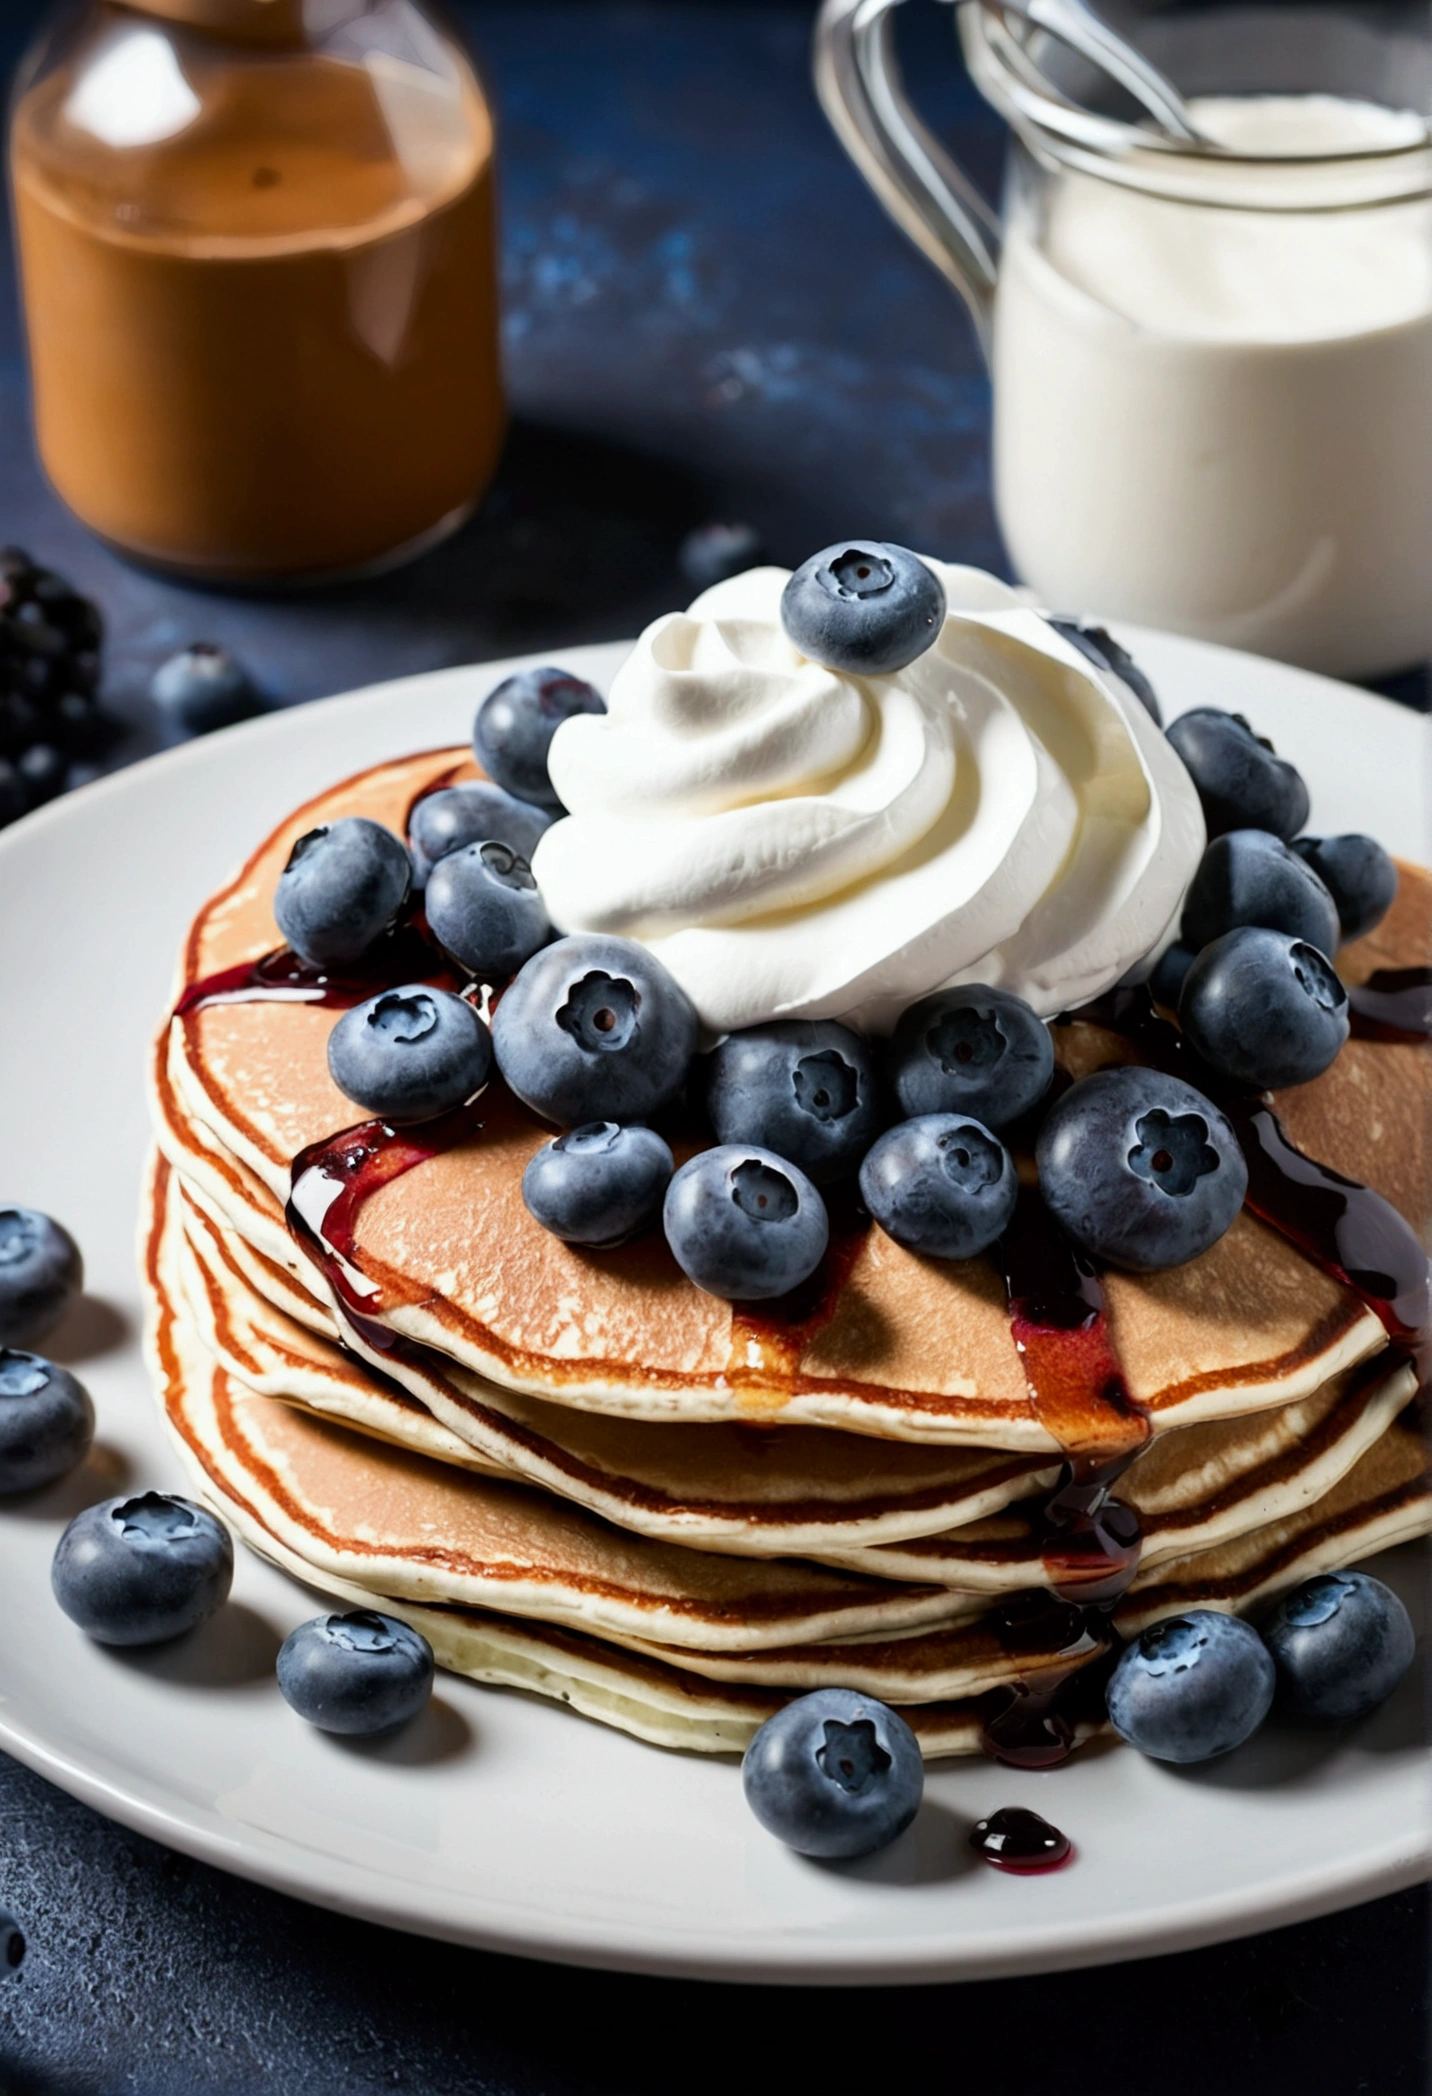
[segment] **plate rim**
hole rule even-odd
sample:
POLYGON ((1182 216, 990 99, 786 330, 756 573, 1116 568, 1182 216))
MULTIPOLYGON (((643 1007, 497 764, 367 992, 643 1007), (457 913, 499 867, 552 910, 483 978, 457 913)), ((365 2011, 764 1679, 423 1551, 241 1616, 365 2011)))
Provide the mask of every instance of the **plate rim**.
MULTIPOLYGON (((991 1927, 940 1945, 894 1935, 885 1954, 772 1934, 749 1957, 733 1950, 728 1934, 684 1934, 677 1945, 657 1937, 651 1922, 563 1924, 559 1913, 479 1920, 456 1895, 335 1856, 325 1856, 321 1885, 306 1851, 290 1839, 251 1827, 227 1833, 220 1815, 191 1801, 167 1805, 153 1784, 136 1778, 129 1786, 48 1739, 0 1696, 0 1748, 100 1813, 161 1844, 300 1900, 385 1926, 489 1951, 593 1968, 743 1984, 798 1985, 940 1984, 959 1978, 988 1979, 1126 1962, 1224 1941, 1345 1909, 1405 1889, 1432 1874, 1432 1827, 1422 1825, 1414 1839, 1391 1834, 1371 1850, 1329 1866, 1315 1862, 1267 1882, 1128 1910, 1102 1921, 991 1927)), ((310 729, 360 706, 380 712, 409 694, 425 697, 548 659, 551 650, 412 673, 274 712, 179 747, 154 753, 28 815, 0 835, 0 867, 16 841, 81 820, 98 795, 114 799, 213 765, 212 748, 283 743, 300 717, 310 729)), ((1432 721, 1389 699, 1280 662, 1119 622, 1136 647, 1149 642, 1217 659, 1231 658, 1306 690, 1310 684, 1371 707, 1383 722, 1418 723, 1425 741, 1432 721)), ((631 641, 570 645, 558 651, 574 668, 600 676, 613 670, 631 641)))

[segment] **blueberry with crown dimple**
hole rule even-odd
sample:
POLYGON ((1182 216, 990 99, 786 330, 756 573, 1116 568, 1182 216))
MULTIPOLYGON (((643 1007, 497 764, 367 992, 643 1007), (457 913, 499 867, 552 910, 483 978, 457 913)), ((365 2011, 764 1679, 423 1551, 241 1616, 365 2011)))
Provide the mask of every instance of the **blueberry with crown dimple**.
POLYGON ((523 801, 486 780, 464 782, 423 795, 414 805, 408 817, 408 843, 413 862, 415 884, 426 885, 435 865, 451 851, 492 840, 500 842, 530 862, 538 840, 556 818, 554 812, 523 801))
POLYGON ((1274 1663, 1257 1632, 1236 1616, 1198 1609, 1161 1620, 1138 1635, 1124 1650, 1106 1690, 1108 1714, 1120 1736, 1151 1758, 1185 1764, 1205 1761, 1233 1750, 1251 1736, 1269 1712, 1275 1689, 1274 1663))
POLYGON ((41 1337, 55 1325, 77 1299, 83 1286, 83 1261, 77 1244, 61 1224, 37 1210, 14 1205, 0 1207, 0 1346, 24 1346, 41 1337))
POLYGON ((1011 1156, 990 1130, 966 1116, 931 1113, 897 1125, 875 1142, 860 1170, 860 1194, 875 1220, 893 1240, 913 1252, 944 1259, 969 1259, 988 1249, 1008 1226, 1018 1196, 1018 1179, 1011 1156))
POLYGON ((466 999, 425 984, 409 984, 384 991, 344 1014, 329 1034, 327 1053, 329 1072, 339 1089, 368 1113, 398 1124, 437 1117, 469 1101, 487 1081, 492 1061, 491 1035, 479 1014, 466 999))
POLYGON ((515 972, 552 937, 552 929, 527 859, 502 842, 491 840, 459 847, 440 860, 431 873, 426 890, 426 914, 431 930, 446 952, 477 980, 496 984, 515 972))
POLYGON ((742 1785, 751 1810, 766 1830, 798 1853, 825 1858, 849 1858, 871 1854, 892 1842, 914 1819, 923 1795, 924 1771, 919 1745, 909 1726, 898 1713, 871 1697, 840 1689, 819 1691, 794 1699, 764 1723, 747 1748, 742 1765, 742 1785))
POLYGON ((544 947, 520 970, 494 1009, 493 1040, 498 1065, 511 1091, 538 1114, 560 1126, 575 1127, 594 1120, 642 1121, 674 1100, 682 1089, 697 1042, 698 1018, 686 994, 659 961, 635 941, 598 934, 576 934, 544 947))
POLYGON ((985 985, 968 985, 932 993, 909 1006, 897 1024, 887 1054, 887 1074, 901 1108, 908 1117, 940 1112, 965 1114, 992 1129, 1002 1129, 1036 1106, 1048 1090, 1054 1067, 1053 1043, 1048 1026, 1020 997, 985 985))
POLYGON ((1190 968, 1180 991, 1178 1015, 1185 1034, 1206 1062, 1220 1074, 1255 1091, 1310 1082, 1333 1063, 1350 1031, 1348 995, 1326 955, 1306 942, 1280 931, 1245 925, 1207 945, 1190 968))
POLYGON ((49 1483, 75 1467, 88 1452, 94 1433, 94 1408, 87 1390, 68 1370, 33 1353, 0 1347, 0 1494, 20 1493, 49 1483))
POLYGON ((521 800, 558 812, 562 805, 549 776, 548 759, 552 737, 562 722, 578 713, 605 713, 607 703, 590 683, 559 668, 549 666, 520 671, 500 682, 480 705, 474 723, 473 746, 478 763, 498 785, 521 800))
POLYGON ((181 1496, 154 1492, 112 1499, 85 1509, 71 1521, 59 1540, 52 1566, 52 1588, 62 1610, 98 1643, 140 1645, 165 1641, 192 1629, 212 1614, 228 1596, 233 1574, 233 1547, 227 1531, 208 1511, 181 1496))
POLYGON ((708 1115, 720 1143, 755 1142, 798 1164, 820 1186, 855 1172, 884 1121, 879 1081, 871 1050, 859 1035, 835 1021, 785 1021, 739 1030, 722 1040, 701 1066, 708 1115))
POLYGON ((344 1736, 366 1736, 389 1732, 416 1717, 429 1701, 435 1672, 433 1650, 422 1635, 398 1619, 370 1609, 320 1615, 293 1630, 279 1651, 276 1666, 279 1687, 290 1707, 318 1729, 344 1736))
POLYGON ((665 1195, 663 1222, 668 1244, 687 1277, 706 1292, 734 1300, 768 1300, 785 1294, 811 1277, 825 1252, 830 1232, 823 1198, 805 1173, 788 1161, 755 1145, 718 1145, 695 1155, 676 1172, 665 1195))
POLYGON ((804 655, 830 669, 862 676, 888 675, 904 667, 934 644, 943 625, 946 608, 945 588, 928 565, 908 549, 885 542, 846 539, 811 557, 792 574, 782 593, 780 615, 785 634, 804 655))
POLYGON ((523 1172, 522 1195, 529 1213, 546 1229, 562 1240, 596 1248, 610 1247, 625 1241, 656 1218, 674 1171, 673 1155, 664 1140, 648 1127, 604 1121, 588 1123, 564 1133, 536 1151, 523 1172))
POLYGON ((1088 1255, 1134 1272, 1156 1272, 1185 1263, 1207 1250, 1227 1232, 1240 1211, 1248 1187, 1248 1170, 1232 1125, 1212 1102, 1184 1081, 1148 1068, 1128 1066, 1099 1071, 1072 1086, 1049 1113, 1037 1139, 1036 1158, 1041 1196, 1067 1235, 1088 1255))

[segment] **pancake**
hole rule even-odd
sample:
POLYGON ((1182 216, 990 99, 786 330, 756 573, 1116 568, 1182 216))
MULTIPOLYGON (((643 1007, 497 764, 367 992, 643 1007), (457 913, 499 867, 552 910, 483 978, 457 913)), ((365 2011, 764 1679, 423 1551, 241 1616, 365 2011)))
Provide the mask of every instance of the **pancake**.
MULTIPOLYGON (((900 1543, 851 1548, 852 1533, 878 1525, 870 1510, 881 1462, 888 1456, 920 1461, 939 1452, 802 1429, 633 1426, 524 1401, 528 1411, 545 1411, 557 1435, 575 1423, 598 1445, 605 1472, 594 1480, 589 1463, 564 1468, 510 1435, 511 1460, 497 1467, 525 1476, 640 1532, 758 1554, 790 1550, 878 1577, 944 1584, 971 1593, 1011 1592, 1039 1585, 1045 1577, 1038 1507, 988 1518, 987 1499, 1000 1504, 1053 1487, 1056 1469, 985 1486, 973 1475, 964 1504, 940 1533, 916 1532, 900 1543), (673 1475, 700 1486, 702 1504, 674 1499, 673 1475), (821 1487, 845 1502, 816 1511, 808 1505, 821 1487), (724 1526, 710 1520, 716 1492, 723 1496, 724 1526), (663 1503, 653 1505, 652 1476, 662 1478, 663 1503), (622 1476, 612 1459, 625 1458, 639 1474, 622 1476), (794 1519, 792 1503, 805 1493, 804 1520, 794 1519)), ((1411 1396, 1416 1380, 1407 1365, 1379 1375, 1375 1364, 1336 1379, 1308 1400, 1238 1420, 1173 1431, 1156 1439, 1119 1482, 1119 1497, 1141 1515, 1142 1568, 1229 1539, 1323 1496, 1384 1431, 1411 1396)), ((156 1195, 185 1225, 176 1255, 186 1307, 209 1349, 245 1388, 302 1405, 420 1453, 481 1468, 468 1444, 353 1352, 309 1333, 254 1292, 211 1221, 195 1210, 167 1177, 156 1195)), ((1011 1461, 956 1452, 972 1470, 1011 1461)))
POLYGON ((158 1197, 173 1204, 184 1226, 179 1270, 186 1302, 210 1350, 250 1389, 298 1403, 436 1458, 525 1478, 639 1533, 755 1555, 815 1555, 948 1529, 1054 1486, 1060 1465, 1006 1453, 883 1442, 818 1429, 726 1424, 687 1426, 643 1424, 580 1412, 501 1390, 433 1356, 423 1365, 377 1357, 356 1338, 344 1347, 299 1323, 297 1291, 278 1270, 232 1240, 172 1179, 158 1197))
MULTIPOLYGON (((375 1192, 360 1209, 353 1259, 377 1321, 498 1384, 565 1405, 643 1421, 763 1420, 948 1445, 1051 1453, 1059 1444, 1038 1415, 1010 1341, 1003 1286, 989 1262, 925 1262, 871 1228, 842 1224, 809 1315, 796 1322, 752 1316, 689 1285, 657 1236, 594 1256, 558 1242, 533 1222, 520 1201, 521 1169, 549 1132, 495 1081, 473 1110, 470 1135, 375 1192)), ((1304 1397, 1384 1345, 1383 1327, 1362 1302, 1247 1213, 1209 1253, 1163 1275, 1106 1277, 1110 1329, 1132 1391, 1162 1428, 1242 1414, 1304 1397)), ((209 1190, 233 1230, 292 1272, 299 1253, 277 1242, 292 1157, 353 1121, 354 1110, 328 1079, 324 1048, 335 1015, 313 1004, 242 1002, 205 1005, 170 1024, 154 1080, 163 1143, 208 1153, 209 1190)), ((447 750, 375 768, 296 812, 194 924, 180 974, 188 986, 272 947, 271 892, 294 836, 336 813, 366 813, 401 829, 408 804, 430 781, 461 770, 460 753, 447 750)))
MULTIPOLYGON (((152 1352, 173 1433, 208 1495, 262 1550, 328 1592, 397 1609, 435 1636, 438 1657, 476 1675, 573 1699, 571 1648, 544 1636, 548 1626, 584 1633, 579 1649, 605 1679, 587 1682, 579 1708, 635 1731, 655 1722, 642 1696, 633 1712, 620 1664, 592 1648, 618 1644, 673 1675, 728 1683, 738 1692, 733 1704, 697 1712, 674 1738, 671 1711, 660 1722, 666 1743, 724 1748, 741 1742, 775 1703, 753 1702, 752 1691, 796 1692, 836 1683, 881 1696, 903 1708, 936 1705, 947 1730, 926 1740, 931 1751, 967 1751, 978 1742, 972 1703, 992 1691, 1070 1672, 1071 1653, 1055 1634, 1009 1641, 998 1613, 942 1624, 872 1628, 853 1612, 850 1633, 774 1641, 764 1633, 810 1604, 803 1568, 784 1562, 759 1568, 760 1594, 745 1586, 733 1596, 745 1632, 754 1621, 758 1633, 745 1650, 709 1630, 722 1577, 756 1569, 689 1550, 639 1551, 602 1524, 552 1522, 550 1504, 530 1491, 503 1487, 359 1437, 238 1386, 177 1313, 168 1253, 174 1233, 152 1246, 152 1352), (481 1591, 509 1596, 516 1606, 502 1611, 448 1599, 481 1591), (669 1635, 639 1635, 628 1627, 639 1610, 669 1635), (507 1569, 521 1563, 515 1584, 493 1576, 494 1545, 507 1569), (673 1583, 669 1560, 680 1561, 685 1577, 673 1583), (511 1614, 536 1618, 512 1629, 511 1614), (489 1556, 476 1566, 478 1539, 489 1556)), ((1191 1555, 1131 1590, 1115 1614, 1122 1629, 1193 1604, 1249 1609, 1314 1568, 1353 1560, 1426 1529, 1431 1511, 1420 1436, 1403 1422, 1390 1428, 1324 1499, 1231 1546, 1191 1555)), ((678 1705, 690 1702, 690 1689, 666 1673, 656 1678, 678 1705)), ((828 1632, 831 1596, 819 1591, 811 1627, 828 1632)), ((1101 1647, 1085 1637, 1076 1659, 1093 1663, 1101 1647)))

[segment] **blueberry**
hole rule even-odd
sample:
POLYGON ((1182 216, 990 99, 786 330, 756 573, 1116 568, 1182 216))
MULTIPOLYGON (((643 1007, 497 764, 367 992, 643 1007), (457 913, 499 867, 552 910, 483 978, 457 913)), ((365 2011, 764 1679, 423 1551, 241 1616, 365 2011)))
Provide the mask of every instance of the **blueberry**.
POLYGON ((0 1207, 0 1345, 25 1345, 49 1332, 79 1296, 83 1283, 83 1261, 78 1247, 67 1231, 50 1217, 25 1207, 0 1207))
POLYGON ((60 749, 49 743, 36 743, 24 751, 17 761, 16 767, 24 788, 28 806, 32 808, 41 806, 58 797, 64 791, 68 767, 66 758, 60 749))
POLYGON ((352 1736, 385 1733, 411 1720, 427 1705, 434 1680, 434 1657, 427 1640, 403 1622, 372 1610, 318 1616, 295 1629, 281 1646, 276 1665, 279 1688, 289 1705, 312 1725, 327 1732, 352 1736))
POLYGON ((477 761, 495 782, 515 797, 555 811, 562 807, 548 773, 548 753, 553 734, 563 720, 580 713, 604 714, 607 705, 601 695, 586 681, 555 667, 524 670, 502 681, 482 702, 475 717, 473 741, 477 761))
POLYGON ((0 1910, 0 1971, 11 1973, 16 1972, 25 1960, 27 1946, 24 1934, 18 1922, 4 1910, 0 1910))
POLYGON ((1277 756, 1268 740, 1259 738, 1243 716, 1202 707, 1185 714, 1171 724, 1165 734, 1191 775, 1201 802, 1210 839, 1231 830, 1250 828, 1267 830, 1284 839, 1293 838, 1306 824, 1310 803, 1307 787, 1294 766, 1277 756))
POLYGON ((405 846, 385 827, 364 817, 345 817, 302 835, 293 847, 276 889, 273 914, 292 950, 319 967, 354 961, 393 923, 406 900, 411 882, 411 864, 405 846))
POLYGON ((923 1795, 924 1768, 917 1740, 904 1719, 883 1703, 854 1692, 836 1689, 808 1694, 787 1704, 761 1726, 748 1747, 742 1763, 743 1790, 751 1810, 768 1832, 799 1853, 826 1858, 852 1858, 869 1854, 890 1844, 914 1819, 923 1795))
POLYGON ((1186 895, 1181 928, 1182 942, 1197 953, 1225 933, 1242 925, 1257 925, 1288 933, 1327 953, 1334 951, 1339 939, 1338 914, 1332 897, 1312 867, 1283 841, 1264 830, 1242 829, 1224 833, 1208 846, 1186 895))
POLYGON ((1236 1617, 1207 1609, 1163 1619, 1144 1631, 1123 1652, 1107 1687, 1108 1715, 1118 1734, 1149 1757, 1177 1763, 1195 1763, 1231 1751, 1249 1738, 1266 1717, 1274 1694, 1275 1672, 1272 1659, 1256 1631, 1236 1617))
POLYGON ((721 1145, 698 1153, 675 1173, 666 1194, 662 1216, 667 1240, 679 1265, 695 1284, 710 1293, 732 1299, 761 1300, 783 1295, 809 1277, 823 1257, 828 1241, 828 1218, 822 1197, 802 1170, 770 1151, 754 1145, 721 1145))
POLYGON ((828 547, 798 567, 784 588, 779 613, 786 635, 805 656, 831 669, 868 677, 894 673, 926 651, 938 637, 946 612, 944 585, 914 553, 890 543, 850 540, 828 547))
POLYGON ((1223 1236, 1239 1213, 1248 1187, 1247 1168, 1234 1131, 1220 1110, 1188 1083, 1150 1069, 1127 1066, 1100 1071, 1073 1085, 1048 1115, 1035 1146, 1039 1183, 1045 1203, 1074 1243, 1088 1255, 1134 1272, 1158 1272, 1193 1259, 1223 1236))
POLYGON ((150 696, 161 714, 186 733, 203 734, 241 720, 258 710, 257 695, 248 673, 228 651, 214 643, 196 642, 165 661, 151 680, 150 696))
POLYGON ((552 937, 551 927, 527 859, 499 841, 470 844, 448 853, 434 868, 426 890, 426 913, 430 928, 445 950, 477 980, 493 983, 513 974, 552 937))
POLYGON ((1168 947, 1160 957, 1152 973, 1149 986, 1156 1001, 1170 1011, 1176 1011, 1183 984, 1197 954, 1188 947, 1176 942, 1168 947))
POLYGON ((759 564, 765 556, 761 537, 754 527, 745 523, 712 522, 694 528, 682 539, 678 552, 678 563, 683 576, 694 590, 701 592, 759 564))
POLYGON ((734 1033, 721 1042, 705 1062, 706 1106, 718 1140, 723 1143, 756 1142, 800 1166, 817 1185, 825 1185, 855 1170, 882 1123, 877 1074, 866 1042, 848 1028, 834 1021, 777 1022, 734 1033))
POLYGON ((1356 832, 1327 838, 1302 837, 1296 840, 1293 848, 1327 886, 1336 908, 1343 940, 1362 938, 1382 921, 1396 896, 1399 883, 1397 867, 1389 853, 1371 837, 1356 832))
POLYGON ((661 963, 636 942, 608 936, 580 934, 561 939, 541 950, 522 968, 495 1008, 493 1033, 497 1062, 510 1089, 538 1114, 571 1128, 595 1120, 642 1120, 675 1098, 682 1086, 697 1042, 697 1018, 688 998, 661 963))
POLYGON ((212 1615, 229 1594, 233 1570, 233 1547, 226 1529, 206 1510, 181 1497, 150 1491, 134 1497, 113 1499, 85 1508, 64 1530, 55 1553, 51 1574, 54 1594, 64 1612, 98 1643, 145 1646, 178 1636, 212 1615))
POLYGON ((598 1248, 620 1244, 656 1218, 675 1168, 670 1148, 654 1131, 642 1126, 622 1126, 610 1121, 589 1123, 561 1135, 534 1153, 523 1174, 522 1193, 527 1209, 544 1228, 565 1241, 598 1248))
POLYGON ((28 811, 29 801, 24 781, 17 767, 8 758, 0 757, 0 828, 3 828, 28 811))
POLYGON ((908 1007, 897 1024, 889 1049, 887 1072, 903 1112, 911 1117, 935 1113, 964 1114, 992 1128, 1004 1128, 1035 1106, 1047 1091, 1054 1068, 1053 1042, 1048 1027, 1020 998, 980 984, 936 992, 908 1007))
POLYGON ((67 1370, 31 1353, 0 1347, 0 1494, 15 1493, 48 1484, 77 1465, 88 1451, 94 1431, 94 1409, 87 1391, 67 1370))
POLYGON ((473 781, 441 789, 419 798, 409 814, 408 840, 413 862, 415 883, 421 887, 429 880, 434 865, 449 853, 469 844, 498 840, 529 861, 539 839, 555 818, 552 812, 520 800, 488 781, 473 781))
POLYGON ((1407 1673, 1414 1655, 1415 1633, 1407 1609, 1395 1593, 1379 1580, 1358 1571, 1317 1574, 1283 1597, 1264 1624, 1262 1633, 1277 1670, 1280 1704, 1301 1716, 1339 1721, 1361 1717, 1384 1701, 1407 1673))
POLYGON ((484 1086, 491 1068, 492 1044, 488 1029, 471 1003, 454 994, 417 983, 384 991, 344 1014, 329 1034, 327 1063, 334 1082, 345 1095, 368 1112, 396 1124, 427 1120, 466 1103, 484 1086))
POLYGON ((969 1259, 987 1249, 1004 1231, 1014 1210, 1019 1181, 1011 1158, 996 1136, 975 1120, 953 1114, 927 1114, 897 1125, 878 1140, 860 1168, 860 1191, 867 1209, 890 1237, 910 1251, 945 1259, 969 1259))
POLYGON ((1199 956, 1185 979, 1178 1010, 1183 1030, 1199 1053, 1218 1073, 1256 1091, 1300 1084, 1320 1075, 1334 1061, 1349 1033, 1348 995, 1324 953, 1284 932, 1244 926, 1214 941, 1199 956))
POLYGON ((1104 627, 1061 616, 1051 616, 1049 622, 1067 641, 1099 668, 1112 673, 1130 689, 1149 714, 1156 725, 1162 726, 1162 713, 1153 685, 1134 659, 1104 627))

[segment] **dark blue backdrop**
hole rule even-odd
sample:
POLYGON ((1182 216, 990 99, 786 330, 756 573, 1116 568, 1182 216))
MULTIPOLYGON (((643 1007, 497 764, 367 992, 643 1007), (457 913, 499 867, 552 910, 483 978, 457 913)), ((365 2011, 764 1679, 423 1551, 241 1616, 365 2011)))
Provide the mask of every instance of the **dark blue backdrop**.
MULTIPOLYGON (((674 552, 685 528, 712 515, 749 519, 786 562, 851 529, 1000 567, 986 474, 987 388, 970 332, 954 300, 890 228, 831 140, 807 87, 808 5, 583 0, 476 0, 459 10, 483 57, 502 118, 507 361, 516 422, 500 482, 472 527, 420 565, 377 584, 264 603, 179 589, 126 567, 94 543, 52 500, 32 460, 9 257, 0 257, 0 539, 25 544, 100 600, 110 621, 107 696, 130 726, 119 761, 154 745, 147 679, 164 655, 191 638, 222 639, 249 661, 274 701, 287 704, 409 670, 630 632, 683 597, 674 552)), ((684 2085, 847 2093, 958 2088, 963 2096, 1358 2096, 1415 2096, 1425 2087, 1426 1900, 1417 1893, 1237 1946, 1095 1975, 880 1994, 731 1991, 562 1972, 423 1944, 309 1910, 129 1836, 0 1757, 0 1898, 24 1918, 32 1952, 19 1978, 0 1982, 0 2092, 67 2091, 503 2092, 503 2096, 665 2096, 684 2085)), ((926 107, 986 184, 997 179, 999 128, 958 74, 946 10, 920 4, 901 26, 926 107)), ((9 69, 37 12, 23 0, 0 0, 0 66, 9 69)))

